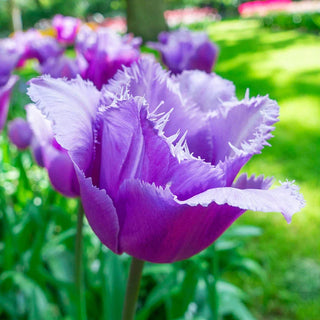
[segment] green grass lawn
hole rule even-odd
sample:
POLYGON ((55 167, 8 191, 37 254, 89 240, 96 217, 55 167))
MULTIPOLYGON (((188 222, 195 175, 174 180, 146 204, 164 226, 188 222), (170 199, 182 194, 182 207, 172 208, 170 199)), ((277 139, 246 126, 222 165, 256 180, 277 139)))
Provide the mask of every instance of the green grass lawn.
POLYGON ((246 172, 273 176, 278 180, 296 180, 307 202, 306 207, 294 216, 291 224, 287 225, 282 216, 278 214, 256 213, 248 212, 238 220, 237 224, 253 224, 263 228, 264 234, 255 241, 250 242, 245 249, 249 255, 258 259, 267 273, 267 280, 263 283, 257 279, 245 276, 233 280, 249 294, 249 307, 258 319, 288 319, 315 320, 319 319, 320 294, 320 144, 320 37, 291 31, 274 32, 261 28, 257 20, 233 20, 221 22, 208 26, 207 31, 220 48, 220 54, 215 71, 220 75, 233 81, 236 85, 239 98, 244 96, 245 90, 249 87, 251 96, 268 94, 271 98, 277 100, 280 106, 280 122, 276 124, 275 137, 270 140, 272 148, 266 147, 261 155, 256 155, 244 169, 246 172))

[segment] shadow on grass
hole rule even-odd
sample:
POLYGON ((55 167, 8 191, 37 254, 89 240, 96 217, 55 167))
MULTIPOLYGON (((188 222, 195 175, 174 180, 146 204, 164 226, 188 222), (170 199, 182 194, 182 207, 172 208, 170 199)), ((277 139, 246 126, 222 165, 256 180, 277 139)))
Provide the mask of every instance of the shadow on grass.
MULTIPOLYGON (((312 112, 316 109, 320 110, 320 64, 315 50, 315 54, 311 56, 312 61, 305 61, 307 66, 303 65, 305 57, 301 48, 308 50, 308 46, 314 46, 318 38, 298 33, 293 31, 272 33, 268 30, 260 29, 258 25, 249 21, 247 28, 244 21, 234 21, 234 28, 231 21, 226 24, 228 32, 221 34, 215 33, 216 28, 221 31, 219 24, 209 29, 212 38, 216 40, 221 52, 217 63, 216 72, 225 78, 231 80, 235 83, 239 98, 243 97, 246 89, 250 88, 250 96, 269 94, 271 98, 277 100, 280 106, 280 121, 275 132, 275 138, 271 140, 272 148, 266 148, 263 152, 263 156, 257 156, 254 160, 258 165, 267 159, 277 161, 277 165, 281 165, 282 174, 298 181, 311 181, 316 182, 320 176, 320 159, 319 155, 320 137, 320 129, 308 126, 308 122, 303 119, 310 118, 318 116, 312 112), (306 96, 307 105, 299 105, 299 99, 306 96), (273 57, 279 57, 284 60, 285 66, 278 61, 273 57), (296 114, 293 120, 288 120, 291 113, 296 114), (288 49, 290 53, 288 56, 290 60, 286 60, 288 49), (285 107, 281 107, 282 102, 286 102, 285 107), (315 102, 319 105, 315 106, 315 102)), ((320 43, 319 44, 317 52, 320 52, 320 43)))
POLYGON ((280 122, 276 124, 275 137, 270 140, 271 148, 265 147, 261 155, 256 155, 244 168, 244 172, 275 176, 277 180, 296 180, 307 200, 307 207, 294 217, 292 224, 288 227, 279 214, 248 213, 242 216, 237 223, 242 224, 253 224, 261 227, 265 232, 257 241, 249 243, 245 250, 251 257, 259 260, 268 274, 269 281, 263 284, 252 277, 235 277, 235 283, 242 287, 250 296, 250 308, 259 319, 270 320, 308 319, 315 320, 319 318, 319 310, 320 296, 315 294, 309 300, 310 289, 312 281, 307 277, 302 278, 310 264, 305 266, 302 262, 311 261, 312 268, 320 268, 319 251, 319 241, 315 241, 319 232, 320 193, 316 191, 320 186, 320 68, 319 58, 320 46, 319 38, 312 35, 302 34, 294 31, 282 32, 272 32, 266 29, 259 28, 259 24, 253 21, 227 21, 208 27, 211 38, 220 46, 220 55, 217 62, 216 71, 221 76, 233 81, 236 85, 238 97, 242 98, 246 89, 250 88, 250 96, 269 94, 271 98, 277 100, 280 106, 280 122), (292 284, 292 278, 296 281, 292 284))

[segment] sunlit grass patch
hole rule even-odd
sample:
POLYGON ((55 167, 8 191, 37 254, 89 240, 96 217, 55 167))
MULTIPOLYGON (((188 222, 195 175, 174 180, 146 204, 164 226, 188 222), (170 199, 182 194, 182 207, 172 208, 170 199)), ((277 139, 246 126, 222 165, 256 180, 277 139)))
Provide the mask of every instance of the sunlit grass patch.
POLYGON ((296 180, 307 202, 307 206, 293 217, 292 223, 288 226, 282 217, 276 214, 248 212, 238 220, 236 224, 250 224, 260 226, 264 231, 263 235, 254 241, 249 242, 245 250, 253 257, 259 259, 267 273, 268 280, 264 283, 257 279, 245 276, 234 280, 248 292, 251 297, 251 308, 258 319, 312 319, 317 320, 320 300, 319 294, 313 294, 317 290, 315 282, 317 280, 307 276, 312 271, 315 275, 320 267, 320 243, 319 239, 320 219, 320 66, 319 58, 320 44, 318 37, 293 31, 272 32, 262 28, 257 20, 232 20, 211 25, 208 30, 212 39, 217 42, 220 48, 220 54, 215 72, 235 82, 239 98, 243 97, 248 87, 252 96, 269 94, 271 98, 277 100, 280 106, 280 121, 276 126, 274 138, 270 139, 271 148, 265 147, 262 155, 256 155, 242 171, 276 177, 277 180, 296 180), (294 287, 291 277, 296 277, 297 281, 294 287))

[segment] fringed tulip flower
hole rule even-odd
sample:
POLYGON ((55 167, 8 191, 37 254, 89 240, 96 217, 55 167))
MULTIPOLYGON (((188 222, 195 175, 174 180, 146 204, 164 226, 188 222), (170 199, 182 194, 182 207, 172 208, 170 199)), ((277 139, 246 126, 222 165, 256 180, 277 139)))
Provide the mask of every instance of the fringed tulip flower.
POLYGON ((161 53, 161 57, 163 62, 173 74, 178 74, 185 70, 201 70, 209 73, 211 72, 217 58, 218 52, 218 48, 209 39, 206 33, 202 32, 193 32, 186 29, 182 29, 170 32, 163 32, 158 35, 158 43, 148 43, 148 46, 157 50, 161 53))
POLYGON ((70 197, 77 197, 79 194, 79 186, 73 164, 68 154, 64 148, 59 145, 53 135, 50 122, 46 120, 39 110, 38 111, 34 105, 30 104, 26 106, 27 118, 33 133, 33 138, 31 143, 31 147, 33 151, 36 162, 41 166, 46 168, 51 183, 56 190, 65 196, 70 197))
POLYGON ((0 82, 0 131, 2 130, 6 121, 7 117, 10 100, 10 98, 12 90, 18 79, 18 77, 14 75, 10 75, 6 83, 1 84, 0 82))
POLYGON ((170 118, 164 129, 165 135, 170 136, 180 131, 180 136, 185 133, 190 152, 195 156, 200 158, 213 165, 221 167, 224 172, 225 185, 230 186, 240 169, 253 155, 260 152, 264 145, 268 144, 266 140, 272 137, 271 132, 274 128, 273 124, 278 121, 279 108, 276 102, 267 97, 254 97, 250 99, 247 95, 243 100, 239 101, 236 97, 233 83, 220 77, 214 73, 208 74, 201 71, 185 71, 180 75, 172 77, 157 64, 150 59, 143 59, 131 67, 119 72, 109 84, 103 88, 104 101, 105 105, 110 105, 114 99, 121 99, 122 94, 127 91, 134 96, 142 96, 148 101, 150 112, 170 113, 170 118))
POLYGON ((65 44, 73 44, 77 35, 77 33, 81 25, 81 20, 77 18, 68 16, 64 16, 60 14, 56 15, 55 15, 52 21, 52 25, 57 35, 57 40, 62 43, 65 44))
POLYGON ((27 121, 21 118, 17 118, 8 123, 8 136, 11 142, 19 149, 25 149, 30 145, 32 138, 33 134, 31 129, 27 121))
MULTIPOLYGON (((216 142, 215 146, 222 149, 215 151, 221 160, 213 165, 189 153, 184 137, 177 139, 178 133, 167 138, 165 133, 173 118, 175 124, 189 125, 190 131, 196 119, 184 117, 196 105, 181 106, 182 95, 178 85, 169 79, 168 75, 160 70, 160 66, 146 59, 117 75, 118 80, 112 82, 100 92, 91 84, 79 78, 69 81, 44 77, 32 80, 28 93, 37 106, 53 124, 53 130, 58 143, 67 150, 73 162, 80 185, 80 195, 89 224, 102 242, 118 255, 125 252, 139 259, 153 262, 166 263, 188 258, 204 249, 217 239, 233 222, 247 210, 270 212, 279 211, 290 222, 292 215, 303 207, 304 201, 293 183, 284 183, 279 187, 269 190, 272 179, 242 175, 236 181, 230 178, 242 165, 244 156, 248 158, 251 151, 261 149, 272 128, 268 121, 274 122, 278 109, 276 103, 266 98, 246 99, 237 106, 221 104, 211 112, 217 114, 214 124, 222 131, 212 131, 208 139, 214 141, 224 135, 221 142, 216 142), (169 112, 161 112, 169 107, 174 109, 169 112), (230 118, 230 127, 225 121, 230 118), (236 161, 238 156, 241 166, 236 161)), ((214 87, 204 87, 204 91, 215 91, 214 87)), ((215 101, 208 92, 203 92, 211 101, 215 101)))
POLYGON ((109 79, 113 77, 116 72, 124 66, 128 66, 139 58, 140 54, 139 49, 139 41, 126 37, 122 37, 110 29, 104 28, 100 28, 95 31, 92 30, 87 27, 83 27, 79 32, 76 44, 77 52, 83 55, 88 63, 88 67, 83 77, 92 81, 99 90, 109 79))

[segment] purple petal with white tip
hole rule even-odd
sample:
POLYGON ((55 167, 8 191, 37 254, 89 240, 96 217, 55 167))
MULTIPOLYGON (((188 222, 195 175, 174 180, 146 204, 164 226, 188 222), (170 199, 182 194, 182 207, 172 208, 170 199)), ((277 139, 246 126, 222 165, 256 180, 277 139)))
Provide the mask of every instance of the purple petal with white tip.
POLYGON ((77 79, 67 81, 63 79, 53 79, 47 76, 32 79, 28 92, 30 97, 45 116, 52 122, 57 141, 64 148, 69 151, 69 154, 83 171, 91 164, 94 139, 94 127, 100 94, 94 86, 78 77, 77 79))
POLYGON ((136 180, 126 180, 120 188, 120 195, 117 207, 120 225, 119 244, 121 250, 140 259, 158 263, 167 263, 185 259, 195 254, 204 249, 220 236, 230 224, 240 216, 245 211, 236 207, 232 207, 225 205, 220 206, 214 203, 207 207, 200 206, 194 207, 187 205, 179 205, 174 196, 168 189, 164 189, 136 180))
POLYGON ((287 182, 278 187, 270 190, 256 189, 239 189, 230 187, 210 189, 189 199, 179 202, 182 204, 187 204, 192 206, 196 206, 200 205, 204 206, 208 206, 213 202, 222 205, 227 204, 234 207, 237 207, 244 210, 249 210, 267 212, 281 212, 289 224, 290 224, 293 214, 302 209, 305 205, 303 198, 298 191, 299 189, 293 183, 287 182))

